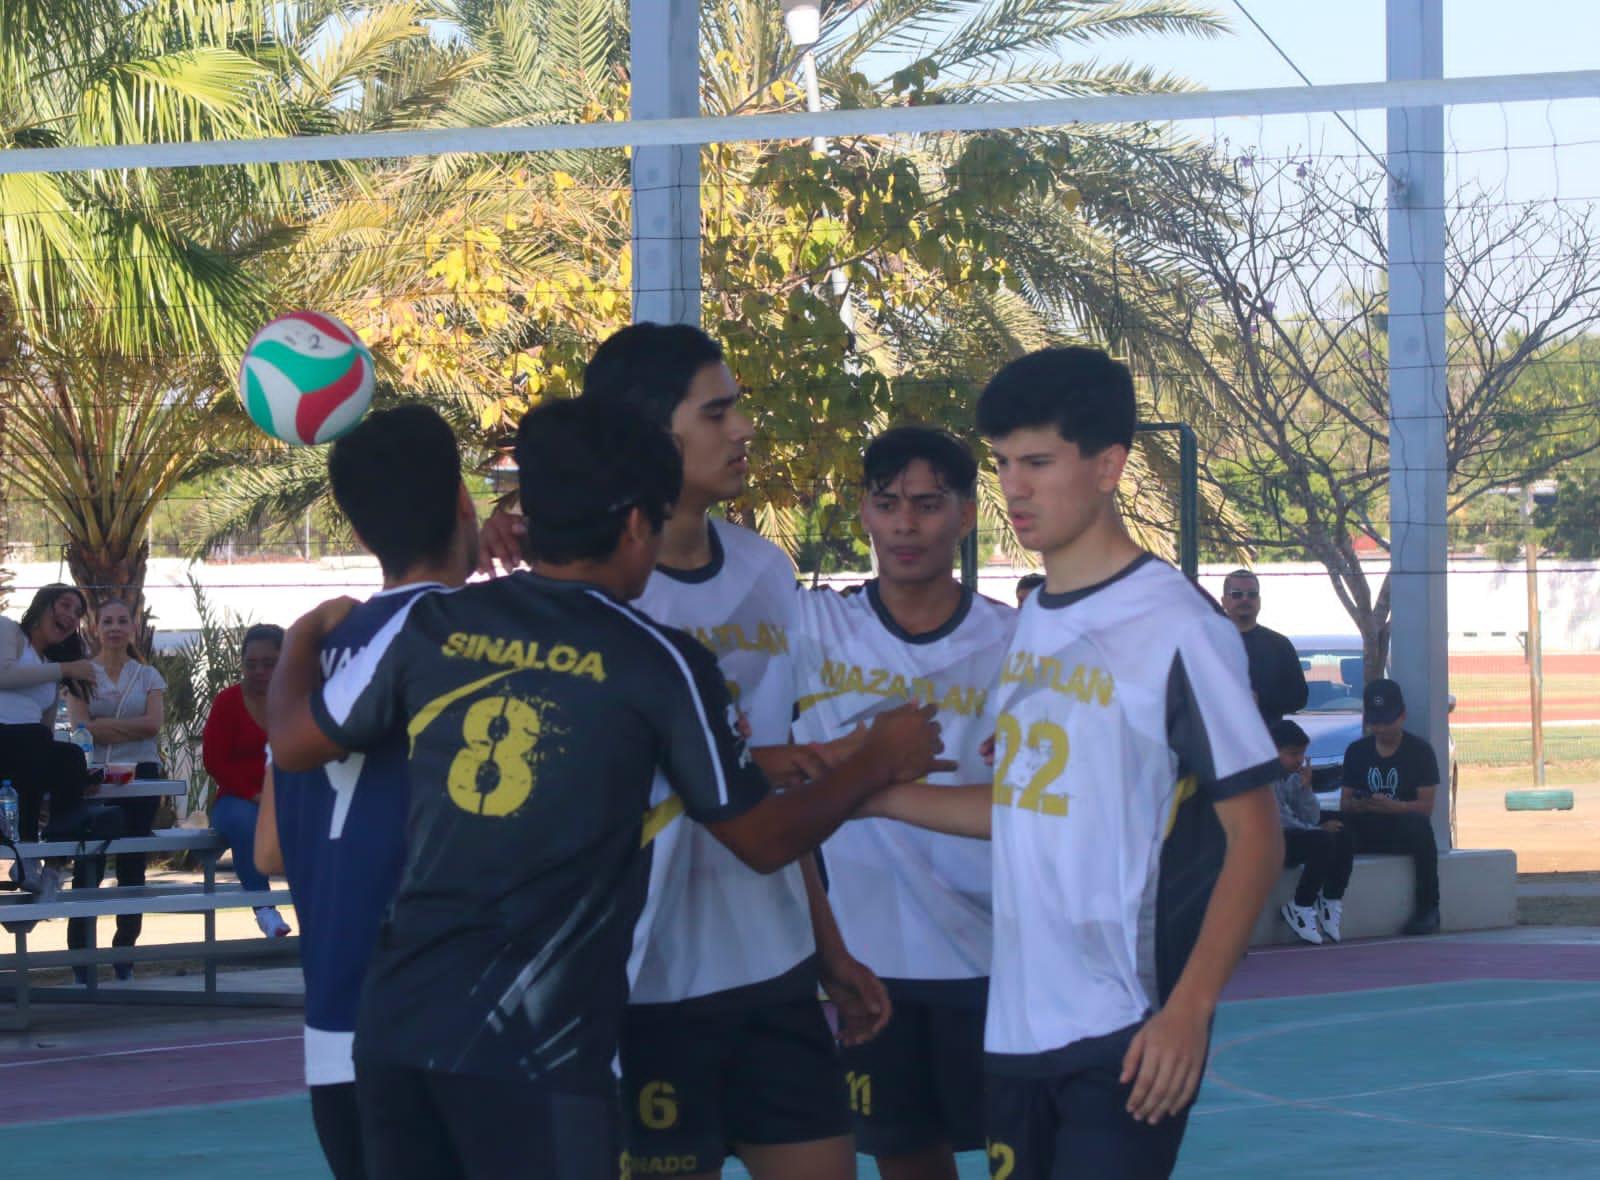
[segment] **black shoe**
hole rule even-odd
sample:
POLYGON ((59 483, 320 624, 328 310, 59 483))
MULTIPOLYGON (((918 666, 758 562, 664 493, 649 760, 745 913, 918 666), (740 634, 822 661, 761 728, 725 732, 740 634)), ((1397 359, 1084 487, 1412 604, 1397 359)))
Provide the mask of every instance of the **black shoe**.
POLYGON ((1438 933, 1441 927, 1439 908, 1435 906, 1427 910, 1416 913, 1403 929, 1402 933, 1407 936, 1424 936, 1438 933))
POLYGON ((88 977, 89 968, 82 966, 74 966, 73 971, 74 979, 77 984, 87 986, 89 975, 88 977))
POLYGON ((120 981, 126 981, 131 979, 133 971, 133 964, 130 962, 118 962, 113 964, 115 978, 120 981))

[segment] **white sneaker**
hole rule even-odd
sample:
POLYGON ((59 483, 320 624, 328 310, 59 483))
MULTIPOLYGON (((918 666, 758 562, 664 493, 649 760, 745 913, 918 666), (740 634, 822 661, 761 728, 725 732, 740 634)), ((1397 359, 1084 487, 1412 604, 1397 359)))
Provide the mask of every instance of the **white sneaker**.
POLYGON ((1281 906, 1280 913, 1295 935, 1307 943, 1319 945, 1323 942, 1322 936, 1318 929, 1316 911, 1312 906, 1299 906, 1291 901, 1281 906))
POLYGON ((285 937, 291 933, 291 929, 274 907, 260 907, 254 910, 257 923, 261 931, 266 937, 273 938, 285 937))
POLYGON ((1319 894, 1316 906, 1317 918, 1327 939, 1335 943, 1340 942, 1342 937, 1342 900, 1329 900, 1319 894))

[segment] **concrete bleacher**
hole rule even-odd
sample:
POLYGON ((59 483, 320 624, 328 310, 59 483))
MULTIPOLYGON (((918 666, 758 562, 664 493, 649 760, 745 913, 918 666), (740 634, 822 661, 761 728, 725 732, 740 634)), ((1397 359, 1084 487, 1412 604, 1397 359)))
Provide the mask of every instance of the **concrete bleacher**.
MULTIPOLYGON (((1440 853, 1441 931, 1454 932, 1508 927, 1517 925, 1516 853, 1508 850, 1456 850, 1440 853)), ((1345 899, 1342 932, 1344 940, 1396 936, 1412 915, 1414 876, 1410 858, 1396 855, 1359 855, 1345 899)), ((1279 908, 1292 897, 1301 869, 1285 869, 1252 934, 1252 946, 1300 943, 1279 915, 1279 908)))

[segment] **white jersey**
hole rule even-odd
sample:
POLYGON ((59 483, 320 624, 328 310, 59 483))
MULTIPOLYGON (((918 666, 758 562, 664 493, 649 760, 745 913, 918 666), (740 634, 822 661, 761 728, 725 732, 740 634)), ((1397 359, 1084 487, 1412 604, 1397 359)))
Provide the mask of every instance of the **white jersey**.
MULTIPOLYGON (((684 818, 682 803, 658 775, 644 832, 651 856, 649 894, 635 934, 629 969, 632 1004, 679 1002, 780 980, 776 988, 814 995, 815 974, 791 977, 816 954, 804 882, 797 863, 769 876, 754 872, 702 827, 684 818)), ((711 523, 712 563, 699 572, 656 571, 634 606, 659 621, 689 632, 717 656, 735 705, 748 721, 752 748, 788 743, 797 685, 790 646, 798 594, 793 566, 781 550, 753 532, 714 518, 711 523)), ((750 998, 755 1002, 767 992, 759 988, 750 998)))
MULTIPOLYGON (((1015 626, 1016 610, 967 591, 949 622, 934 632, 912 637, 901 629, 883 606, 874 581, 843 594, 827 590, 802 592, 799 655, 802 679, 795 738, 805 742, 824 742, 846 735, 877 713, 912 700, 937 704, 946 757, 960 761, 956 771, 929 777, 931 782, 950 785, 981 783, 992 777, 978 750, 993 730, 992 693, 1015 626)), ((846 822, 823 846, 832 908, 848 948, 881 977, 906 980, 971 979, 988 975, 992 940, 990 847, 986 842, 943 835, 882 818, 846 822)))
MULTIPOLYGON (((1281 773, 1274 747, 1250 695, 1246 655, 1237 629, 1175 569, 1145 554, 1107 582, 1065 595, 1037 591, 1023 608, 999 686, 993 821, 995 944, 986 1035, 990 1055, 1048 1054, 1138 1024, 1165 1000, 1188 958, 1221 863, 1223 840, 1212 803, 1265 784, 1281 773)), ((994 1068, 1025 1068, 1023 1061, 990 1058, 994 1068)))

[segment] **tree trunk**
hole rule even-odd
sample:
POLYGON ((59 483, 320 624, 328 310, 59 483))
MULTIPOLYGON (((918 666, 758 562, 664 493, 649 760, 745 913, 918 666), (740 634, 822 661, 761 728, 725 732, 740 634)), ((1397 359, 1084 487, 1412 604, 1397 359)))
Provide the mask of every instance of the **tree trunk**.
POLYGON ((148 539, 94 548, 77 539, 71 539, 67 547, 67 562, 75 584, 86 593, 90 606, 88 627, 92 636, 99 605, 114 598, 127 606, 133 619, 135 648, 141 655, 147 657, 152 649, 154 629, 146 611, 143 590, 147 573, 148 539))

